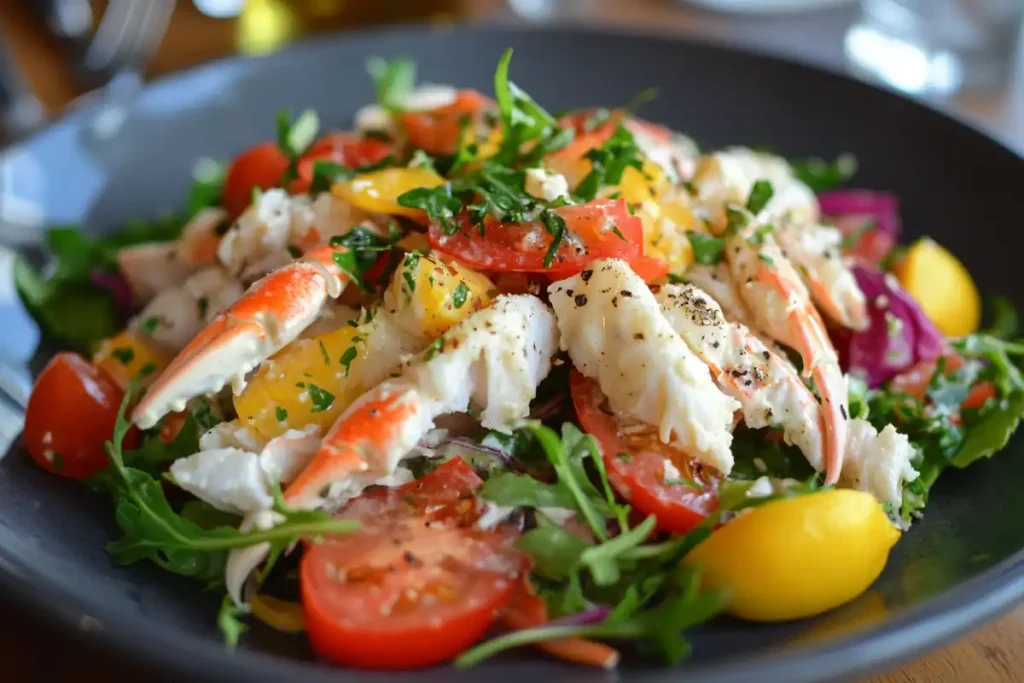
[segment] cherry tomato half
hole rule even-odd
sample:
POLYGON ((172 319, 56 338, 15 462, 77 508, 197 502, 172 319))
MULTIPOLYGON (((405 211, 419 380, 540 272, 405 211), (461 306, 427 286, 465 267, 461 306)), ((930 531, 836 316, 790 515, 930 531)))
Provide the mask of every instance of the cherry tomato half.
POLYGON ((628 213, 625 201, 621 200, 597 200, 581 205, 562 207, 556 211, 565 220, 567 235, 548 269, 544 265, 544 260, 553 238, 540 223, 521 224, 493 222, 484 224, 483 235, 477 226, 471 225, 467 215, 458 216, 460 231, 454 235, 445 235, 439 225, 431 224, 428 237, 433 248, 474 268, 483 270, 546 273, 554 277, 565 277, 580 271, 595 258, 621 258, 631 261, 639 255, 642 248, 642 225, 639 218, 628 213))
MULTIPOLYGON (((279 185, 288 166, 288 159, 275 142, 264 142, 248 149, 234 159, 228 169, 222 193, 222 203, 232 217, 240 215, 251 203, 253 188, 268 189, 279 185)), ((378 163, 392 153, 389 142, 367 138, 344 132, 330 132, 313 143, 297 164, 298 176, 288 188, 291 193, 299 193, 307 190, 312 180, 316 161, 330 161, 353 168, 378 163)))
MULTIPOLYGON (((108 375, 76 353, 61 352, 51 360, 37 379, 27 406, 23 439, 30 456, 41 466, 51 472, 74 479, 86 478, 106 467, 108 462, 103 443, 111 439, 117 414, 124 392, 108 375)), ((138 446, 139 432, 132 429, 125 438, 125 449, 138 446)))
POLYGON ((476 518, 473 490, 482 483, 470 466, 456 457, 427 476, 398 488, 365 495, 346 506, 339 516, 360 519, 360 531, 308 546, 301 567, 301 591, 310 643, 320 655, 339 664, 379 669, 407 669, 429 666, 456 656, 482 637, 515 590, 518 576, 527 567, 524 557, 512 547, 517 534, 511 530, 483 531, 471 527, 476 518))
POLYGON ((574 370, 571 375, 571 393, 581 426, 599 442, 610 481, 618 493, 637 509, 646 514, 655 514, 659 529, 675 533, 686 533, 717 509, 717 489, 718 475, 710 468, 700 467, 683 453, 660 442, 653 426, 649 432, 621 434, 616 417, 603 409, 604 397, 596 383, 574 370), (667 478, 665 468, 666 458, 679 470, 678 480, 667 478))
POLYGON ((288 165, 288 161, 274 142, 265 142, 250 148, 243 152, 233 160, 227 171, 222 192, 222 203, 233 219, 238 216, 251 204, 253 188, 268 189, 279 184, 288 165))
MULTIPOLYGON (((920 399, 924 398, 928 385, 935 373, 938 361, 922 361, 890 380, 888 385, 890 389, 903 392, 920 399)), ((961 404, 960 409, 978 409, 989 399, 997 396, 996 388, 990 381, 982 381, 975 384, 961 404)), ((955 352, 951 350, 944 353, 946 372, 954 372, 963 366, 963 359, 955 352)))
POLYGON ((409 144, 416 148, 420 148, 431 154, 452 154, 457 151, 464 117, 469 117, 473 123, 479 123, 485 108, 493 101, 475 90, 460 90, 451 104, 426 112, 407 112, 400 115, 399 120, 408 137, 409 144))

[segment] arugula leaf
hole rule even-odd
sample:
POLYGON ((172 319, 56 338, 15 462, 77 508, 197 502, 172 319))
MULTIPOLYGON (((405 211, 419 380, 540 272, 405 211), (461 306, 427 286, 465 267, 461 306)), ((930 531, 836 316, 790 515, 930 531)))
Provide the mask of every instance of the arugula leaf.
POLYGON ((516 545, 532 557, 534 564, 533 571, 540 576, 552 579, 567 579, 578 570, 582 554, 589 548, 595 547, 573 533, 555 525, 545 525, 529 530, 518 539, 516 545))
POLYGON ((569 489, 556 483, 543 482, 525 474, 506 472, 488 479, 478 491, 480 497, 502 507, 551 507, 577 509, 576 499, 569 489))
POLYGON ((275 511, 283 517, 282 522, 268 530, 255 529, 244 532, 229 526, 205 528, 173 510, 166 498, 162 486, 148 472, 126 465, 122 443, 132 423, 124 416, 138 384, 133 382, 126 393, 117 415, 112 440, 105 444, 110 465, 101 473, 102 481, 115 502, 117 523, 123 534, 121 538, 106 545, 107 551, 118 564, 129 564, 146 559, 172 572, 198 580, 212 586, 221 584, 227 551, 266 542, 279 545, 293 542, 301 538, 350 532, 359 526, 353 521, 335 520, 324 512, 292 510, 275 503, 275 511))
POLYGON ((241 636, 249 627, 240 619, 246 612, 235 604, 229 595, 225 595, 222 600, 221 606, 218 613, 217 622, 218 626, 222 633, 226 645, 230 648, 236 647, 241 636))
POLYGON ((507 48, 503 54, 495 71, 494 82, 495 93, 503 128, 502 144, 496 158, 507 163, 515 159, 519 156, 523 143, 547 137, 555 133, 557 128, 555 119, 526 93, 508 79, 509 64, 512 56, 512 48, 507 48))
POLYGON ((690 231, 685 234, 690 243, 694 253, 694 260, 698 263, 704 265, 713 265, 719 263, 722 259, 725 247, 725 239, 714 237, 712 235, 700 232, 690 231))
POLYGON ((816 193, 831 189, 840 185, 853 177, 857 170, 857 159, 851 154, 847 153, 839 156, 832 163, 818 158, 790 161, 795 176, 816 193))
POLYGON ((1005 447, 1016 430, 1024 411, 1024 392, 1016 392, 1009 397, 1001 401, 976 423, 967 430, 960 448, 951 460, 951 464, 958 468, 964 468, 982 458, 990 457, 1005 447))
POLYGON ((690 649, 682 634, 685 630, 708 620, 720 612, 726 604, 726 594, 722 591, 701 592, 699 572, 695 569, 680 567, 673 570, 668 580, 663 582, 669 586, 669 591, 661 602, 652 609, 642 611, 638 609, 640 598, 633 598, 626 609, 613 611, 612 615, 597 624, 569 625, 549 625, 512 632, 485 642, 463 653, 453 662, 457 668, 468 668, 504 650, 549 640, 573 637, 605 639, 629 639, 649 642, 660 650, 667 664, 676 664, 688 654, 690 649))
POLYGON ((625 111, 631 114, 635 114, 639 108, 645 104, 654 100, 659 96, 659 89, 656 87, 649 87, 636 93, 624 107, 625 111))
POLYGON ((372 58, 367 61, 366 67, 375 87, 378 103, 387 110, 393 112, 402 111, 405 97, 415 88, 416 74, 416 65, 414 61, 404 58, 386 60, 379 58, 372 58))

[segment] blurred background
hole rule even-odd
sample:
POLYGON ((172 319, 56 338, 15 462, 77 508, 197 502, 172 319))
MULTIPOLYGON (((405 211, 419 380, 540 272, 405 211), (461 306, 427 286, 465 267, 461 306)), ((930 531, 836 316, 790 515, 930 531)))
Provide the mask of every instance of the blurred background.
POLYGON ((1024 88, 1020 83, 1022 0, 0 0, 0 144, 30 133, 67 108, 95 102, 97 98, 129 98, 148 79, 231 54, 267 54, 309 34, 350 30, 392 23, 425 22, 543 22, 609 24, 620 28, 686 35, 782 54, 844 71, 929 100, 967 116, 1020 149, 1024 148, 1024 88))

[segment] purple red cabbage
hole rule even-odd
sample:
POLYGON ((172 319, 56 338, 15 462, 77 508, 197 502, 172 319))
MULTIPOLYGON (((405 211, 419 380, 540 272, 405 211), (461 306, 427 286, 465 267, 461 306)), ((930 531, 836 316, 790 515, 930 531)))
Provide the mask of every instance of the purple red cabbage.
POLYGON ((852 271, 867 300, 870 326, 864 331, 842 330, 833 335, 843 368, 852 375, 863 377, 872 389, 920 362, 938 358, 943 348, 943 336, 926 316, 917 303, 900 285, 897 279, 891 274, 856 264, 852 271))

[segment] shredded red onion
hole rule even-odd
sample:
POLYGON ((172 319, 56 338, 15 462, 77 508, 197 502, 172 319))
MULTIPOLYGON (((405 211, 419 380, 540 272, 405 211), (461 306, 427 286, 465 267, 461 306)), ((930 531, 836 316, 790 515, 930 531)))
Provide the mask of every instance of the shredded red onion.
POLYGON ((570 615, 550 622, 545 626, 575 626, 591 624, 600 622, 607 618, 612 611, 610 607, 604 605, 600 605, 590 609, 576 614, 570 615))
POLYGON ((822 214, 836 220, 856 222, 857 226, 870 219, 874 219, 877 230, 895 240, 899 238, 900 228, 898 200, 894 194, 865 190, 837 190, 818 194, 818 200, 822 214))
POLYGON ((120 274, 107 273, 95 271, 90 274, 90 280, 92 284, 108 291, 112 294, 119 317, 125 321, 134 311, 134 296, 127 280, 120 274))

